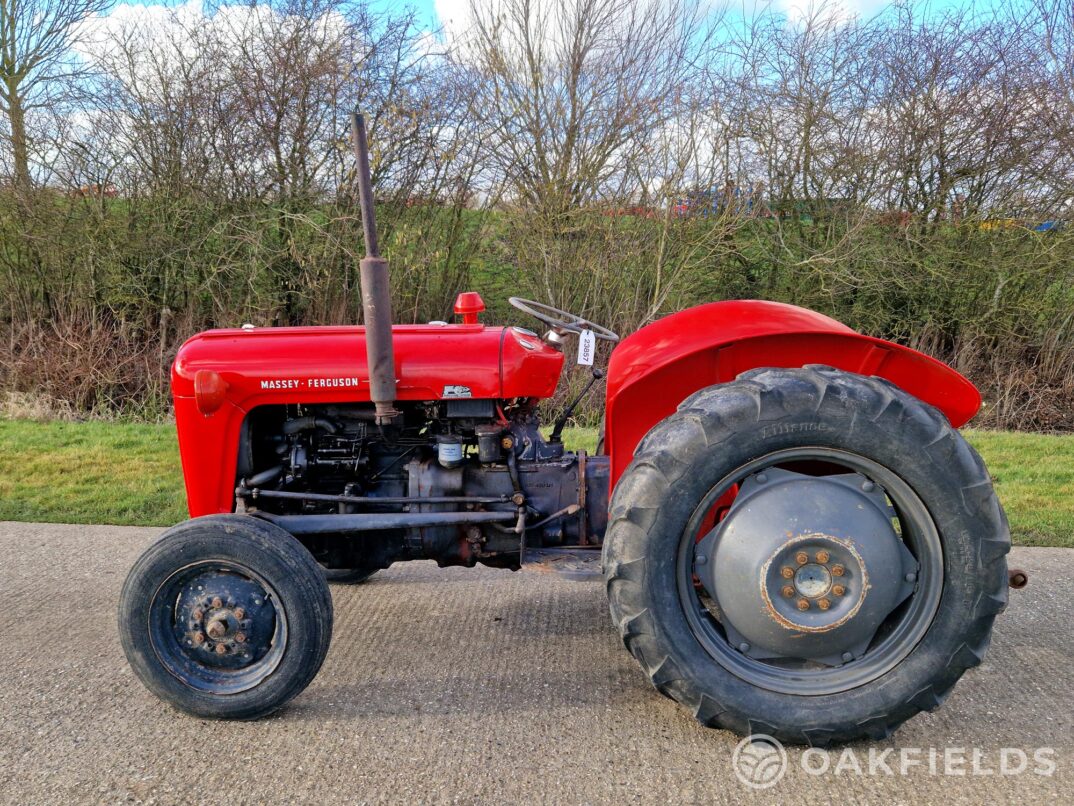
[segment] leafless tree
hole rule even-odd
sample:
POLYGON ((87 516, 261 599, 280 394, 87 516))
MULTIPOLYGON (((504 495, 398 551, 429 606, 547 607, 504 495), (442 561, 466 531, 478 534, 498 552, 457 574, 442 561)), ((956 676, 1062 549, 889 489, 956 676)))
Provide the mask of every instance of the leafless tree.
POLYGON ((109 0, 0 0, 0 109, 6 117, 15 185, 24 189, 32 186, 31 151, 28 117, 36 111, 58 103, 75 90, 85 68, 70 50, 79 33, 79 26, 91 15, 106 7, 109 0))
POLYGON ((697 0, 511 0, 493 3, 475 0, 471 7, 472 36, 460 44, 457 56, 465 66, 478 72, 484 81, 478 108, 494 138, 490 143, 496 164, 510 179, 518 199, 552 215, 591 201, 633 163, 646 134, 673 120, 675 100, 705 57, 712 40, 704 5, 697 0))

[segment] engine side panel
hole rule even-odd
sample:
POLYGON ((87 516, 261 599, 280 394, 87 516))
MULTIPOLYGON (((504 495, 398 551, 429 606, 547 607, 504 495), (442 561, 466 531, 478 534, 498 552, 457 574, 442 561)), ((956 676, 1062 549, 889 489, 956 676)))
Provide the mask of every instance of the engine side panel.
POLYGON ((664 318, 632 334, 614 351, 609 365, 605 444, 611 457, 611 482, 613 486, 631 461, 638 443, 655 424, 671 414, 686 397, 703 388, 732 380, 741 373, 757 367, 798 367, 810 364, 824 364, 855 373, 884 377, 917 397, 939 408, 957 428, 967 422, 980 408, 980 396, 975 387, 956 371, 922 353, 879 339, 865 336, 826 316, 794 306, 762 301, 730 301, 702 305, 664 318))

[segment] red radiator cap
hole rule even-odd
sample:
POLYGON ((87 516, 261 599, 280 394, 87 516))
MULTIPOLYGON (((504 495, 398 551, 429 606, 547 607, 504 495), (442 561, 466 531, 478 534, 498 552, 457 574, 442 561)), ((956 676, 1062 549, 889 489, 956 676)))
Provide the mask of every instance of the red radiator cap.
POLYGON ((461 316, 463 324, 478 324, 478 314, 485 310, 485 306, 481 297, 477 292, 467 291, 459 294, 455 302, 454 309, 454 313, 461 316))

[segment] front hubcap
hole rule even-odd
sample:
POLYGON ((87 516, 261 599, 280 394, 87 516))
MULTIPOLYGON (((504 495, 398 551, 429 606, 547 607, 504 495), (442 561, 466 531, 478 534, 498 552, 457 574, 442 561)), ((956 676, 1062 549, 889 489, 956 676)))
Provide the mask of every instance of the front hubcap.
POLYGON ((177 634, 193 659, 200 663, 220 668, 237 669, 255 663, 268 653, 275 629, 275 609, 263 587, 253 579, 224 571, 205 571, 192 577, 179 591, 176 612, 177 634))

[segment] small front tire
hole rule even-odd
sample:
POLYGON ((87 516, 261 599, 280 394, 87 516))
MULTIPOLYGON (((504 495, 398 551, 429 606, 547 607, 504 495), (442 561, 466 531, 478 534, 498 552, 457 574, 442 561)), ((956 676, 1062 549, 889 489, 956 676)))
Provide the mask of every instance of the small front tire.
POLYGON ((148 690, 178 709, 201 718, 256 719, 272 713, 306 688, 322 665, 331 641, 333 614, 331 596, 322 571, 309 552, 292 535, 274 525, 246 515, 219 515, 193 519, 168 530, 137 559, 122 589, 118 615, 120 643, 133 670, 148 690))

